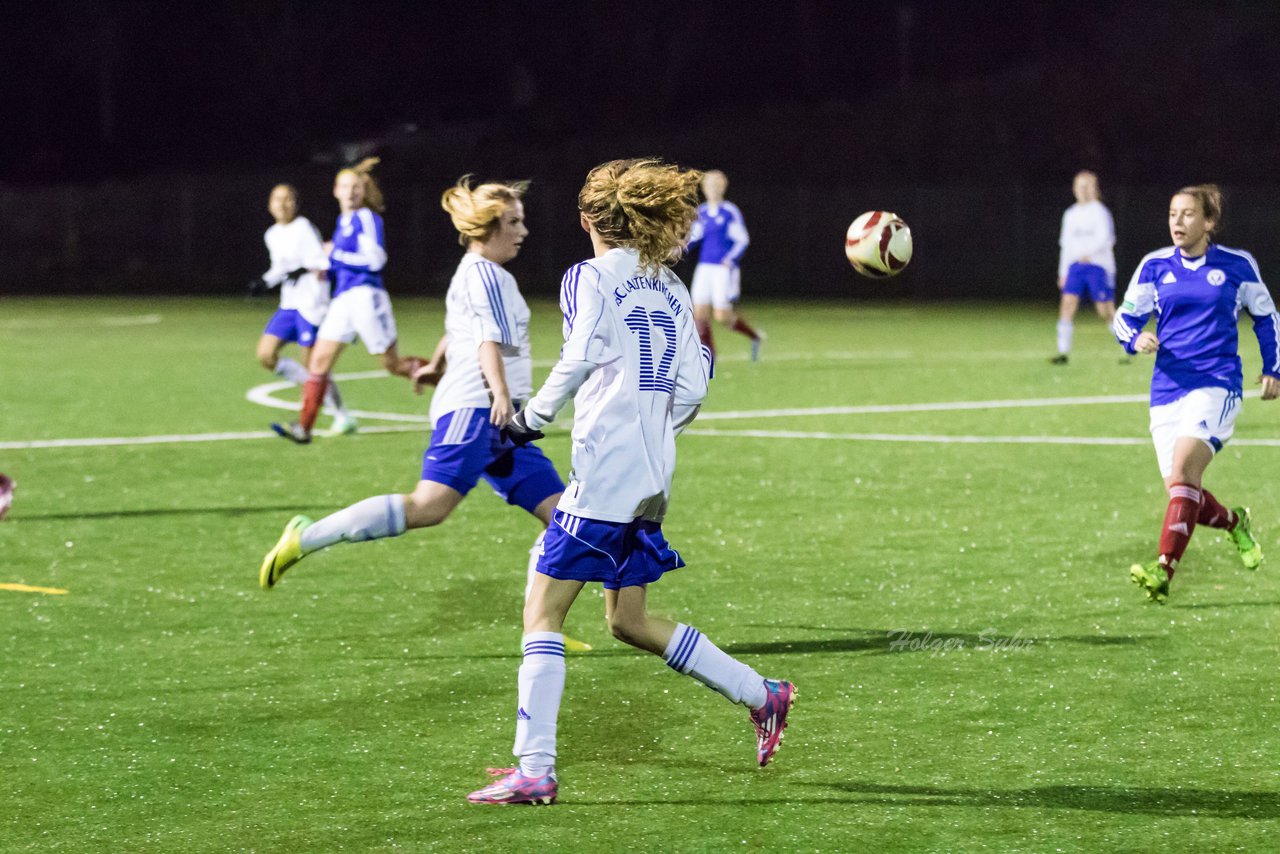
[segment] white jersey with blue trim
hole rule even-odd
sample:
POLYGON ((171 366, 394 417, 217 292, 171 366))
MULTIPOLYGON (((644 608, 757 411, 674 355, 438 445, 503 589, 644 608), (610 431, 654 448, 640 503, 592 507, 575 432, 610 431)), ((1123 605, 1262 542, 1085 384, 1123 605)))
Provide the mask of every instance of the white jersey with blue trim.
POLYGON ((577 517, 613 522, 629 522, 638 517, 661 522, 667 508, 676 461, 675 433, 693 418, 706 395, 710 356, 697 337, 688 290, 670 269, 644 270, 634 250, 617 248, 570 268, 561 285, 564 343, 559 361, 544 385, 526 406, 526 423, 537 428, 549 422, 571 397, 574 402, 570 480, 558 508, 577 517))
POLYGON ((1059 242, 1061 249, 1058 269, 1059 277, 1065 277, 1070 266, 1075 263, 1087 263, 1102 267, 1114 279, 1116 268, 1114 253, 1115 237, 1113 220, 1109 211, 1101 201, 1094 201, 1072 204, 1063 215, 1059 242))
POLYGON ((1195 388, 1220 387, 1238 393, 1242 391, 1242 364, 1238 352, 1238 314, 1242 309, 1250 314, 1261 352, 1264 373, 1280 378, 1280 318, 1254 258, 1246 251, 1210 244, 1204 256, 1186 258, 1176 246, 1158 250, 1145 256, 1134 273, 1113 324, 1115 334, 1128 353, 1134 353, 1137 337, 1153 312, 1157 315, 1156 335, 1159 340, 1151 387, 1151 406, 1173 403, 1195 388))
POLYGON ((532 393, 532 365, 528 330, 530 312, 514 277, 501 266, 485 259, 479 253, 467 252, 463 257, 451 281, 446 297, 445 329, 448 339, 445 373, 433 394, 430 407, 430 416, 433 423, 448 413, 463 408, 488 408, 492 401, 479 361, 479 346, 491 340, 499 345, 503 358, 506 381, 512 400, 528 400, 532 393))
POLYGON ((727 258, 736 265, 749 244, 749 236, 740 210, 733 202, 724 201, 715 206, 704 202, 698 209, 698 217, 693 224, 688 244, 690 249, 698 249, 698 264, 721 264, 727 258))
POLYGON ((333 247, 329 258, 334 297, 353 287, 365 285, 383 289, 382 271, 388 260, 385 244, 385 232, 382 216, 365 207, 339 217, 333 238, 333 247))
POLYGON ((308 323, 319 325, 327 310, 329 302, 329 282, 320 279, 312 272, 305 273, 292 282, 285 279, 289 273, 298 269, 321 270, 329 267, 319 232, 305 217, 298 216, 288 223, 272 225, 265 233, 264 240, 271 259, 270 269, 261 277, 268 287, 281 286, 280 309, 297 310, 308 323))

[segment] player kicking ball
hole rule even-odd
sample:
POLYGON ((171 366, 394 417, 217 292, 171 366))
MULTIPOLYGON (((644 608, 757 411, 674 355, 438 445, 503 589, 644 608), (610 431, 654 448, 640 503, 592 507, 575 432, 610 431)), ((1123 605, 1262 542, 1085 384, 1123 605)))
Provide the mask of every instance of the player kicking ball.
POLYGON ((520 764, 467 798, 475 804, 552 804, 558 795, 556 731, 566 672, 563 622, 586 582, 600 582, 605 589, 605 616, 612 634, 619 640, 662 657, 673 670, 693 678, 747 709, 755 730, 758 766, 767 765, 780 745, 796 692, 791 682, 765 679, 750 667, 730 657, 696 629, 649 614, 646 604, 647 585, 685 564, 661 532, 675 468, 675 435, 693 420, 706 394, 710 356, 699 343, 688 290, 664 264, 677 258, 696 212, 699 173, 650 160, 608 162, 591 171, 579 195, 580 223, 591 238, 596 257, 570 268, 561 283, 564 341, 560 359, 539 391, 508 425, 508 433, 517 443, 534 439, 570 399, 574 400, 572 475, 547 532, 525 608, 514 751, 520 764))

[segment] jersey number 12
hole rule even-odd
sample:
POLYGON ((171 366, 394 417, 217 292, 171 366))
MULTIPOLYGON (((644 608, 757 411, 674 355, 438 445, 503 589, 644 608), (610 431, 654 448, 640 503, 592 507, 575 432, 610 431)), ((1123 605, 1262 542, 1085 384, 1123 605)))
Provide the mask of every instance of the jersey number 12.
POLYGON ((672 316, 660 310, 647 311, 644 307, 636 307, 625 318, 626 325, 639 338, 640 365, 639 390, 666 393, 674 393, 674 378, 670 375, 678 341, 676 324, 672 316), (654 335, 655 329, 660 333, 662 350, 655 360, 654 335))

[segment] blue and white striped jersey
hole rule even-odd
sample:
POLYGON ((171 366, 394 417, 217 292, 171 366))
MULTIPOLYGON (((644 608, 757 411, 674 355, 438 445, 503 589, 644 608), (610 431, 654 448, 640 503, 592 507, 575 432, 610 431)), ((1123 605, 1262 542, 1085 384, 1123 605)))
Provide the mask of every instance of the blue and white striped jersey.
POLYGON ((740 210, 731 202, 725 201, 713 208, 709 203, 704 203, 698 207, 698 219, 693 223, 689 243, 689 249, 699 248, 698 264, 721 264, 727 257, 736 265, 749 243, 749 236, 740 210))
POLYGON ((1136 339, 1153 311, 1157 316, 1156 336, 1159 340, 1151 387, 1151 406, 1174 402, 1195 388, 1218 387, 1242 393, 1242 363, 1238 353, 1238 313, 1243 309, 1252 316, 1254 331, 1260 346, 1264 372, 1280 378, 1280 316, 1262 279, 1255 259, 1247 252, 1211 244, 1203 256, 1187 259, 1176 246, 1158 250, 1145 256, 1134 273, 1113 324, 1115 335, 1127 352, 1134 353, 1136 339))
POLYGON ((364 285, 380 288, 384 287, 381 273, 387 261, 383 220, 381 216, 368 208, 361 208, 353 212, 339 216, 333 239, 333 248, 329 256, 332 282, 332 293, 334 297, 351 288, 364 285))
POLYGON ((676 460, 675 433, 692 419, 707 393, 710 355, 697 338, 689 293, 683 283, 665 266, 656 271, 642 269, 636 251, 615 247, 604 254, 568 269, 561 286, 564 342, 558 363, 526 409, 526 422, 535 428, 549 422, 571 397, 574 403, 570 481, 558 505, 561 510, 581 518, 626 523, 638 517, 660 522, 666 512, 676 460))
POLYGON ((462 258, 450 284, 446 297, 445 331, 448 336, 446 372, 432 395, 430 414, 433 423, 446 414, 464 408, 488 408, 492 401, 480 367, 479 348, 483 342, 492 341, 501 347, 508 390, 513 400, 527 401, 532 393, 532 367, 528 329, 530 312, 514 277, 501 266, 485 259, 479 253, 467 252, 462 258))

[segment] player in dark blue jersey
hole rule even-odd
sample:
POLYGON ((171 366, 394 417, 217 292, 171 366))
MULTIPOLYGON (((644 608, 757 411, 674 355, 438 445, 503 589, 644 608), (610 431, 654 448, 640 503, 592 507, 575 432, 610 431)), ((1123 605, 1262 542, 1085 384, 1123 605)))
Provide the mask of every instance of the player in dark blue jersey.
POLYGON ((1206 467, 1232 435, 1243 392, 1242 364, 1238 352, 1237 315, 1243 309, 1250 314, 1262 354, 1261 397, 1268 401, 1280 396, 1280 318, 1252 255, 1245 251, 1224 247, 1212 242, 1222 220, 1222 194, 1214 184, 1185 187, 1171 199, 1168 222, 1174 246, 1147 254, 1134 274, 1112 328, 1127 353, 1154 353, 1150 427, 1162 476, 1170 496, 1155 562, 1131 566, 1130 577, 1156 602, 1166 601, 1170 582, 1197 523, 1226 530, 1247 569, 1257 569, 1263 554, 1251 531, 1248 508, 1226 508, 1201 484, 1206 467), (1158 316, 1155 333, 1142 330, 1153 311, 1158 316))

